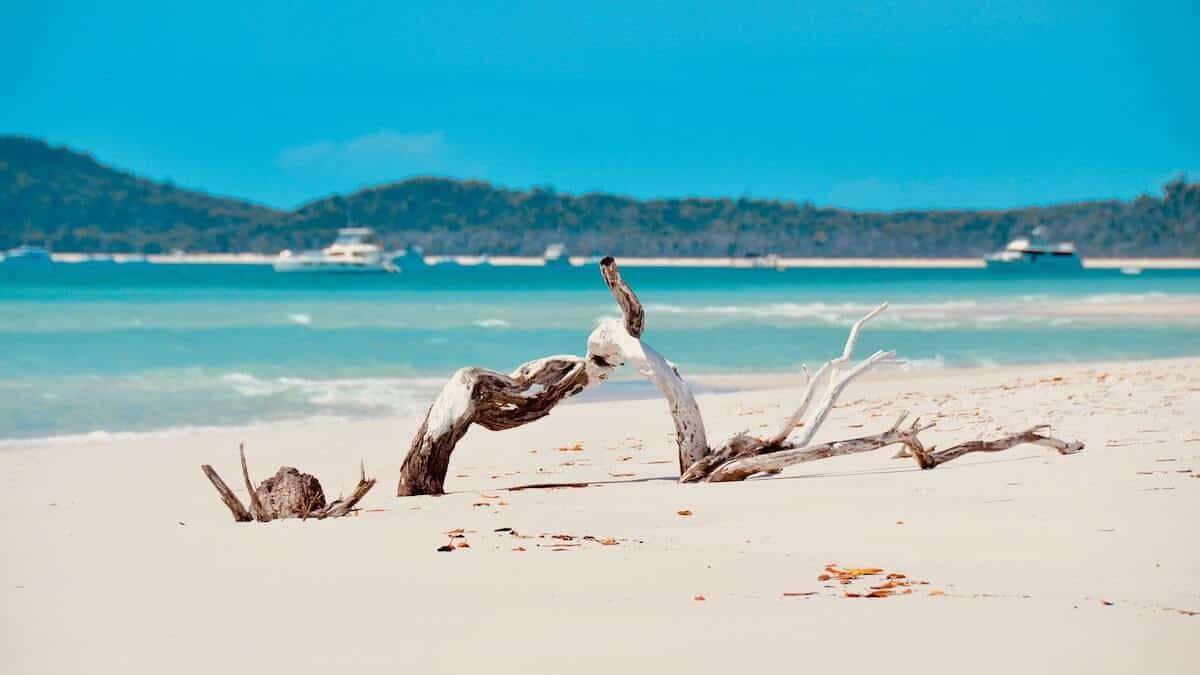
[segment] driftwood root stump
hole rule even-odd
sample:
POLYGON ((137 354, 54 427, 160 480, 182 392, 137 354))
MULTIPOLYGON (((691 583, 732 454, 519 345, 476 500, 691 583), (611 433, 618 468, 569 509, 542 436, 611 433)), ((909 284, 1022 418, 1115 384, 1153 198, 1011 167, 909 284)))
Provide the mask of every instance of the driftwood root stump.
POLYGON ((280 467, 274 475, 262 481, 257 488, 253 486, 246 463, 244 447, 239 447, 243 479, 250 503, 248 509, 238 498, 210 465, 202 465, 202 470, 219 494, 223 502, 238 522, 256 521, 261 522, 287 518, 320 519, 345 516, 353 510, 356 505, 376 483, 375 479, 367 479, 360 463, 360 481, 349 498, 339 499, 327 504, 325 495, 319 480, 313 475, 304 473, 293 467, 280 467))

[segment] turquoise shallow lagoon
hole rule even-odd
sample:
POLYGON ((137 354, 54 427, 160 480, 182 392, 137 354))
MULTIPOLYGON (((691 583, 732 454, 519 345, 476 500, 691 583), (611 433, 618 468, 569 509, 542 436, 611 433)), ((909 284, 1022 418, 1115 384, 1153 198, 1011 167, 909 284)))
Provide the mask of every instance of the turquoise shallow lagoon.
MULTIPOLYGON (((423 409, 448 373, 462 365, 480 365, 506 371, 528 359, 555 353, 583 353, 587 335, 598 319, 618 313, 595 268, 437 267, 399 275, 369 276, 284 275, 264 266, 83 263, 20 267, 0 263, 0 440, 254 423, 317 416, 349 417, 406 414, 423 409)), ((860 351, 894 347, 913 369, 1200 355, 1200 270, 1167 270, 1128 275, 1116 270, 1091 270, 1051 276, 1022 276, 977 269, 708 269, 630 267, 623 271, 648 308, 646 339, 688 374, 774 372, 818 362, 839 351, 849 324, 882 300, 893 305, 862 337, 860 351), (1103 310, 1126 306, 1185 307, 1189 311, 1117 312, 1103 310)), ((636 383, 613 388, 636 395, 636 383)))

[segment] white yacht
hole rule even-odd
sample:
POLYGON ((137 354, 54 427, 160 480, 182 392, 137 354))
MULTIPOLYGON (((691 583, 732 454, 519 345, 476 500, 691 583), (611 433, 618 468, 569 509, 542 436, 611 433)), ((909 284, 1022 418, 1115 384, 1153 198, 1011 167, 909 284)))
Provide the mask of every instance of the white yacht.
POLYGON ((544 265, 548 267, 561 266, 565 266, 570 264, 565 245, 561 243, 554 243, 547 246, 542 257, 544 265))
POLYGON ((52 262, 51 254, 46 248, 37 246, 23 245, 18 247, 8 250, 1 259, 6 263, 15 264, 23 264, 34 263, 43 264, 52 262))
POLYGON ((1029 267, 1040 269, 1078 269, 1083 266, 1073 243, 1067 242, 1049 243, 1045 227, 1036 227, 1029 237, 1015 239, 1008 244, 1004 250, 985 256, 986 266, 990 269, 1021 269, 1029 267))
POLYGON ((339 229, 337 238, 331 245, 319 251, 304 252, 296 254, 289 250, 282 251, 274 264, 274 270, 281 272, 314 272, 369 273, 394 272, 399 271, 384 254, 371 229, 364 227, 349 227, 339 229))

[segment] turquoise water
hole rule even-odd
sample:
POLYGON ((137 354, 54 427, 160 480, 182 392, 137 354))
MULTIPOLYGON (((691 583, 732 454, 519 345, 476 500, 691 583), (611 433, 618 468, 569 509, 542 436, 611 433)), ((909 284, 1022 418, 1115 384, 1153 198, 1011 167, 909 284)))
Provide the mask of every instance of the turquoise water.
MULTIPOLYGON (((525 360, 554 353, 581 353, 597 319, 618 313, 595 268, 435 267, 415 273, 379 276, 282 275, 264 266, 110 264, 0 265, 0 440, 252 423, 323 415, 341 417, 406 414, 425 407, 445 376, 461 365, 480 365, 506 371, 525 360)), ((893 348, 915 368, 1200 355, 1200 324, 1193 318, 1154 319, 1100 312, 1113 303, 1200 303, 1200 271, 1146 271, 1136 276, 1105 269, 1033 278, 979 270, 795 269, 791 270, 626 268, 623 272, 647 306, 646 340, 677 363, 685 374, 775 371, 821 361, 840 351, 848 324, 884 299, 893 306, 864 333, 859 350, 893 348), (1067 314, 1066 306, 1098 311, 1067 314)))

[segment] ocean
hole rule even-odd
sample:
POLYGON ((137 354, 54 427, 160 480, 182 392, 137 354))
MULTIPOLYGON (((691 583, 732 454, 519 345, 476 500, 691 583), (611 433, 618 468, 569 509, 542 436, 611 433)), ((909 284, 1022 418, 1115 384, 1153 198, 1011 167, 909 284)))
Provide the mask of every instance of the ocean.
MULTIPOLYGON (((600 318, 619 314, 595 267, 434 267, 396 275, 364 276, 287 275, 259 265, 81 263, 0 267, 0 444, 36 438, 131 433, 270 422, 309 417, 355 417, 411 414, 425 408, 448 375, 460 366, 477 365, 507 372, 523 361, 555 353, 584 353, 587 336, 600 318)), ((763 269, 624 267, 623 273, 647 307, 645 340, 677 364, 684 375, 789 371, 818 363, 840 352, 849 324, 883 300, 892 306, 863 333, 858 354, 894 348, 910 369, 1190 356, 1200 354, 1200 313, 1124 311, 1125 307, 1196 307, 1200 300, 1200 270, 1147 270, 1137 275, 1098 269, 1048 276, 1022 276, 979 269, 763 269)), ((636 375, 626 372, 620 381, 606 386, 612 395, 641 395, 636 375)))

